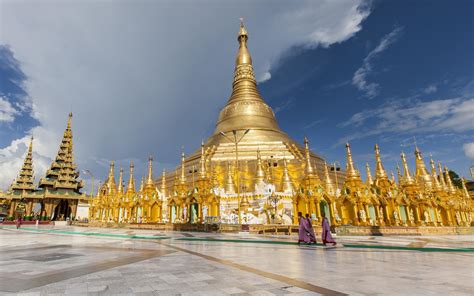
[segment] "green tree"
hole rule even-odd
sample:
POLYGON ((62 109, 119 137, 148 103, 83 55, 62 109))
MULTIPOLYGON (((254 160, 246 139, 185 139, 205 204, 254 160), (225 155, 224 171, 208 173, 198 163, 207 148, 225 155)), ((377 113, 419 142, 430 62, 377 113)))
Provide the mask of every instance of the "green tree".
POLYGON ((449 170, 449 177, 451 178, 453 185, 459 188, 460 189, 462 189, 462 181, 459 175, 455 172, 451 170, 449 170))

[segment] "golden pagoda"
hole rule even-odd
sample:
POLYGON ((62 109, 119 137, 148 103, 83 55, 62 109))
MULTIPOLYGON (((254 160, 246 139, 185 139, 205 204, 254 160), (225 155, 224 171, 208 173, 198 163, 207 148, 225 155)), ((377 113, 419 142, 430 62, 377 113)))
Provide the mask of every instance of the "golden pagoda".
POLYGON ((83 186, 83 182, 78 180, 79 174, 73 156, 73 140, 71 124, 72 124, 72 113, 70 113, 65 131, 57 154, 49 169, 46 172, 45 177, 41 178, 37 186, 34 185, 33 162, 33 137, 31 139, 23 165, 17 177, 2 198, 9 206, 9 215, 12 219, 16 216, 23 216, 27 219, 34 218, 48 220, 60 220, 73 219, 76 213, 79 200, 84 198, 80 191, 83 186))
POLYGON ((104 214, 116 205, 109 202, 123 193, 107 192, 107 184, 112 178, 111 174, 92 204, 104 208, 100 211, 94 208, 90 220, 135 223, 186 223, 195 224, 217 221, 226 224, 297 224, 298 213, 309 214, 315 224, 320 222, 324 213, 332 225, 375 226, 440 226, 447 225, 466 226, 472 223, 472 201, 462 189, 456 189, 445 172, 428 172, 419 149, 415 147, 416 170, 412 177, 405 155, 401 155, 404 174, 399 173, 398 184, 393 174, 389 179, 382 162, 379 146, 375 144, 375 166, 373 179, 369 163, 366 167, 367 180, 363 181, 355 165, 349 143, 346 144, 346 171, 341 171, 335 168, 329 174, 329 167, 322 158, 310 150, 310 142, 306 137, 302 145, 292 139, 279 128, 274 112, 259 93, 248 46, 249 35, 242 21, 237 36, 238 48, 230 97, 220 112, 213 134, 190 156, 181 155, 181 162, 174 172, 164 173, 161 179, 153 179, 151 158, 148 174, 139 191, 135 192, 133 177, 133 165, 131 165, 129 185, 118 210, 112 216, 104 214))

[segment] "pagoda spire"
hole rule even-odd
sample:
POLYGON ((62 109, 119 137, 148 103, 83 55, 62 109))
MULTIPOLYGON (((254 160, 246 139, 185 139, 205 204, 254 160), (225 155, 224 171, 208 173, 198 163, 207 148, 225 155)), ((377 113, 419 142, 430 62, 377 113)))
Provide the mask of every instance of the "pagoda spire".
POLYGON ((118 185, 117 191, 119 194, 123 194, 124 193, 123 176, 123 168, 121 167, 120 169, 118 185))
POLYGON ((438 162, 438 167, 440 183, 443 190, 448 191, 448 188, 446 180, 445 180, 443 171, 442 166, 440 162, 438 162))
POLYGON ((70 113, 68 119, 66 128, 57 154, 55 160, 51 163, 51 168, 47 170, 45 178, 42 178, 39 183, 39 188, 47 187, 57 189, 63 189, 73 191, 77 194, 80 194, 79 190, 83 187, 83 182, 78 180, 79 175, 76 164, 74 163, 73 150, 72 121, 72 113, 70 113))
POLYGON ((293 192, 293 187, 289 173, 287 163, 287 161, 284 157, 283 162, 283 172, 281 184, 281 191, 287 193, 293 192))
POLYGON ((226 183, 225 192, 228 194, 234 194, 235 192, 235 187, 232 175, 232 170, 231 163, 229 162, 227 162, 227 179, 226 183))
POLYGON ((115 193, 117 190, 117 188, 114 175, 114 161, 111 161, 110 164, 108 176, 106 183, 106 185, 108 193, 115 193))
POLYGON ((404 185, 411 185, 415 184, 415 183, 410 173, 406 159, 405 155, 402 151, 401 156, 401 158, 404 171, 404 175, 403 180, 404 185))
POLYGON ((161 187, 161 192, 163 197, 166 197, 166 172, 163 168, 162 178, 161 187))
POLYGON ((335 192, 334 185, 331 178, 330 177, 328 169, 328 166, 326 162, 324 162, 324 184, 326 191, 330 194, 334 194, 335 192))
POLYGON ((432 182, 431 176, 428 172, 423 159, 420 151, 416 145, 415 146, 415 154, 416 168, 415 175, 418 181, 424 185, 427 189, 431 189, 433 185, 432 182))
POLYGON ((380 152, 378 144, 375 144, 375 161, 376 165, 375 172, 375 178, 378 179, 388 179, 388 178, 387 174, 383 166, 380 154, 380 152))
POLYGON ((134 166, 133 162, 130 163, 129 174, 129 180, 127 188, 127 194, 131 194, 135 193, 135 188, 134 171, 134 166))
POLYGON ((141 178, 140 187, 140 191, 138 192, 143 193, 145 186, 144 187, 145 182, 143 177, 141 178))
POLYGON ((204 142, 202 140, 201 145, 201 154, 200 165, 199 178, 202 179, 206 179, 207 175, 205 164, 206 161, 205 156, 204 142))
POLYGON ((307 137, 304 138, 305 152, 305 159, 306 163, 305 172, 307 177, 312 177, 314 176, 314 172, 313 167, 311 163, 310 153, 309 144, 307 137))
POLYGON ((401 172, 400 166, 399 165, 397 161, 397 168, 396 166, 397 171, 397 175, 399 184, 401 185, 403 182, 403 178, 401 172))
POLYGON ((13 182, 10 187, 10 190, 24 190, 33 191, 35 188, 34 184, 33 159, 32 157, 33 153, 33 135, 30 140, 29 146, 24 161, 17 178, 13 182))
POLYGON ((394 184, 396 184, 396 181, 395 176, 393 171, 391 171, 391 182, 394 184))
POLYGON ((261 158, 260 151, 261 150, 257 149, 257 162, 255 180, 255 184, 260 184, 258 183, 264 182, 265 178, 265 172, 264 172, 261 158))
POLYGON ((274 113, 261 96, 257 88, 257 83, 253 69, 252 60, 247 44, 249 37, 242 19, 241 19, 239 31, 237 37, 239 47, 235 61, 234 77, 232 85, 232 93, 225 107, 221 111, 214 135, 218 135, 222 132, 228 132, 232 130, 248 130, 246 129, 258 130, 262 129, 283 134, 278 125, 274 113))
POLYGON ((346 166, 346 179, 350 180, 359 179, 360 177, 359 173, 358 172, 355 168, 354 161, 353 163, 352 155, 349 143, 346 143, 346 159, 347 157, 346 166))
POLYGON ((470 196, 466 186, 466 179, 462 178, 461 179, 462 187, 463 197, 469 199, 470 199, 470 196))
POLYGON ((369 186, 374 184, 371 173, 369 164, 367 162, 366 165, 366 185, 369 186))
POLYGON ((148 170, 148 174, 147 176, 146 185, 145 183, 146 188, 150 189, 154 189, 155 187, 153 179, 153 158, 151 155, 149 158, 148 170))
POLYGON ((181 185, 187 184, 186 183, 185 166, 185 156, 184 152, 182 152, 181 159, 181 171, 180 180, 179 180, 181 185))
POLYGON ((438 179, 437 173, 434 160, 433 161, 432 156, 430 156, 431 175, 434 190, 435 189, 439 191, 443 189, 438 179))
POLYGON ((453 194, 457 191, 456 190, 452 182, 451 178, 449 174, 449 171, 447 166, 445 166, 444 169, 444 173, 446 181, 447 187, 449 193, 453 194))

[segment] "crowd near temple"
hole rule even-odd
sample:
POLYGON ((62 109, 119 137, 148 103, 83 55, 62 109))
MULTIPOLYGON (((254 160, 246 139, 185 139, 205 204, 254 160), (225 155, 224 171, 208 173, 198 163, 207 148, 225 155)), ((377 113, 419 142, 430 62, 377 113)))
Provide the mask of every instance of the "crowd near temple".
POLYGON ((468 190, 465 178, 455 184, 446 166, 425 157, 416 145, 414 149, 415 163, 408 163, 404 152, 400 156, 400 166, 395 173, 386 171, 382 159, 383 147, 374 144, 374 167, 356 168, 349 143, 345 147, 346 152, 345 169, 329 163, 310 149, 309 140, 296 141, 280 129, 272 109, 264 100, 259 93, 247 44, 249 36, 242 22, 237 38, 239 47, 235 62, 232 91, 227 103, 220 112, 214 133, 191 155, 181 154, 181 163, 175 170, 154 176, 153 158, 149 158, 147 177, 135 181, 133 162, 126 173, 120 167, 117 178, 114 162, 110 163, 108 176, 96 193, 87 196, 80 191, 83 185, 73 158, 72 113, 69 118, 57 155, 42 179, 36 185, 33 170, 33 138, 30 144, 24 162, 17 177, 6 192, 0 193, 0 201, 10 220, 20 215, 29 219, 52 220, 75 220, 79 203, 88 204, 88 222, 127 223, 201 224, 206 223, 239 224, 271 224, 298 225, 298 213, 309 214, 313 222, 320 224, 324 215, 332 225, 413 227, 411 226, 472 226, 474 192, 468 190), (360 169, 365 169, 365 180, 361 176, 360 169))

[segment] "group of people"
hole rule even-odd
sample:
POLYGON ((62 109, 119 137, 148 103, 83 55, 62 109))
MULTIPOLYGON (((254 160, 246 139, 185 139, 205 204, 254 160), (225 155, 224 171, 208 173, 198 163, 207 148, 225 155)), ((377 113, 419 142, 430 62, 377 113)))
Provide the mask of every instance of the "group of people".
MULTIPOLYGON (((312 244, 312 243, 316 244, 316 238, 314 230, 312 225, 312 221, 308 213, 303 217, 302 213, 298 211, 299 225, 299 235, 298 244, 304 243, 308 244, 312 244)), ((332 237, 330 230, 329 222, 323 212, 322 219, 322 241, 324 245, 330 243, 336 246, 336 241, 332 237)))

